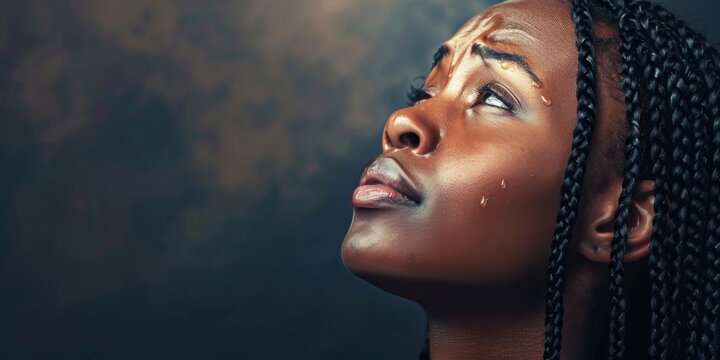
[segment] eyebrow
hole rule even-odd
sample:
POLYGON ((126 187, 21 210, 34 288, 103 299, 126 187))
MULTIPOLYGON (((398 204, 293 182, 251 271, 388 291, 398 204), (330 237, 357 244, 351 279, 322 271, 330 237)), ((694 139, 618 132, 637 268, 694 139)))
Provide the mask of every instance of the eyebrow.
MULTIPOLYGON (((485 59, 491 59, 503 61, 509 61, 514 63, 524 70, 531 78, 535 82, 542 86, 542 82, 529 65, 524 56, 517 54, 499 51, 476 43, 472 48, 472 54, 478 55, 485 59)), ((449 54, 449 49, 443 44, 436 52, 433 57, 433 64, 431 68, 434 68, 445 56, 449 54)))
POLYGON ((491 59, 503 61, 509 61, 515 63, 521 68, 530 76, 532 80, 542 86, 542 82, 529 65, 524 56, 512 53, 502 52, 476 43, 472 48, 472 53, 480 56, 484 59, 491 59))
POLYGON ((433 62, 431 68, 431 69, 436 67, 439 62, 448 54, 449 54, 449 50, 446 45, 442 44, 433 56, 433 62))

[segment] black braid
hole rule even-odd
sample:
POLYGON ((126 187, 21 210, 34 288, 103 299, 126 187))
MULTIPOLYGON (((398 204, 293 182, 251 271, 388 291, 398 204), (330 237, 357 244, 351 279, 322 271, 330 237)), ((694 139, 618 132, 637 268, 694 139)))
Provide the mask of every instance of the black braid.
POLYGON ((614 359, 622 359, 625 351, 624 339, 626 311, 627 304, 624 294, 624 273, 623 260, 627 244, 629 212, 635 190, 642 161, 642 153, 640 147, 642 108, 641 109, 638 87, 638 76, 636 67, 637 59, 634 52, 637 47, 636 33, 637 29, 635 22, 624 17, 620 17, 621 55, 623 66, 623 78, 622 85, 625 96, 625 103, 629 125, 625 150, 626 158, 625 175, 623 181, 623 186, 618 207, 618 214, 615 221, 615 231, 612 246, 610 268, 610 292, 611 298, 609 346, 609 358, 614 359))
POLYGON ((684 348, 683 339, 688 336, 685 326, 689 320, 684 312, 686 306, 682 300, 686 296, 685 290, 681 285, 685 277, 687 258, 693 255, 686 254, 688 235, 688 208, 689 188, 691 181, 690 173, 691 169, 691 140, 690 136, 691 128, 688 118, 689 114, 689 105, 684 95, 688 90, 687 84, 684 78, 684 67, 677 59, 667 60, 671 68, 671 73, 668 83, 670 93, 671 125, 671 141, 673 145, 670 151, 672 159, 671 174, 671 192, 676 195, 670 205, 670 228, 669 241, 674 244, 673 261, 674 274, 671 285, 672 292, 671 301, 673 305, 671 315, 673 322, 671 329, 671 335, 679 352, 684 348))
POLYGON ((687 249, 687 255, 685 259, 686 277, 685 286, 686 300, 685 309, 689 320, 687 324, 689 335, 686 356, 697 359, 699 344, 698 334, 701 316, 700 309, 701 295, 700 280, 702 256, 700 252, 706 232, 706 198, 702 195, 708 192, 706 188, 708 175, 707 168, 707 133, 704 128, 706 116, 704 112, 704 105, 700 94, 701 88, 700 81, 695 74, 690 73, 688 77, 689 82, 688 89, 692 121, 692 145, 693 151, 690 193, 690 204, 687 249))
POLYGON ((561 347, 563 315, 563 300, 566 253, 569 247, 581 192, 596 113, 595 84, 596 67, 594 46, 592 39, 592 18, 585 0, 572 0, 573 10, 572 16, 575 23, 579 63, 576 88, 578 117, 577 124, 573 134, 572 148, 561 189, 562 196, 549 260, 546 299, 545 341, 544 352, 544 359, 559 359, 561 347))

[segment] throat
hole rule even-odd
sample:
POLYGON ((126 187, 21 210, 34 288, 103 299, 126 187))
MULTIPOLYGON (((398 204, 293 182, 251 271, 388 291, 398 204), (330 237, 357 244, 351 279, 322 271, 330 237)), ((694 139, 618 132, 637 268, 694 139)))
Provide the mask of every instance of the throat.
MULTIPOLYGON (((492 359, 542 359, 544 350, 545 308, 544 293, 533 297, 524 296, 520 298, 499 297, 495 299, 475 296, 466 297, 461 301, 452 301, 449 297, 445 297, 442 303, 428 304, 423 305, 428 319, 428 335, 430 342, 430 360, 492 359)), ((561 358, 571 360, 585 360, 598 358, 599 350, 604 348, 607 340, 602 334, 607 332, 607 323, 603 310, 594 305, 586 291, 570 286, 566 290, 561 358)))
POLYGON ((430 355, 432 360, 493 359, 534 359, 541 358, 543 352, 544 320, 544 305, 536 308, 505 309, 495 308, 483 310, 435 311, 426 309, 427 313, 430 345, 430 355))

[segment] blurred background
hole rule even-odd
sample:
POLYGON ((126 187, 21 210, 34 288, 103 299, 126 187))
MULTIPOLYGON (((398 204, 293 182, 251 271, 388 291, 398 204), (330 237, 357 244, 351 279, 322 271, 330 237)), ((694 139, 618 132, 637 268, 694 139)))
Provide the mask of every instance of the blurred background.
MULTIPOLYGON (((427 72, 436 47, 470 17, 493 2, 449 0, 97 0, 5 0, 0 3, 0 359, 215 359, 415 359, 424 338, 424 317, 418 305, 380 291, 352 276, 343 266, 338 251, 353 214, 349 199, 365 163, 380 150, 380 132, 388 114, 405 103, 404 95, 412 79, 427 72)), ((698 0, 663 1, 712 38, 720 41, 717 3, 698 0)))

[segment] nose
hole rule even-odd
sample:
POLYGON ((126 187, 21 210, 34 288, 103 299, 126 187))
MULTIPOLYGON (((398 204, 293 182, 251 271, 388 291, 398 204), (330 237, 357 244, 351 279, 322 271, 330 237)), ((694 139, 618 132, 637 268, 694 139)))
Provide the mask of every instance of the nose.
POLYGON ((386 124, 383 139, 383 151, 396 150, 410 148, 412 152, 418 155, 424 155, 433 152, 437 148, 440 138, 439 129, 436 123, 431 120, 428 115, 414 107, 398 110, 391 114, 386 124))

